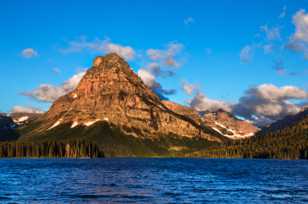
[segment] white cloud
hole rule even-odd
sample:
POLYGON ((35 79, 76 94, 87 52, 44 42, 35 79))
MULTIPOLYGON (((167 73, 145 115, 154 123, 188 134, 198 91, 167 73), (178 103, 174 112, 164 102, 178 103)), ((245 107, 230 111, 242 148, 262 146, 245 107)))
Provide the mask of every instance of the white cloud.
POLYGON ((189 100, 188 103, 192 108, 198 111, 216 111, 221 109, 226 111, 229 112, 231 111, 231 105, 225 102, 218 100, 211 99, 205 96, 199 89, 199 87, 193 84, 191 84, 187 82, 183 82, 182 84, 182 88, 186 94, 191 95, 195 94, 192 99, 189 100))
POLYGON ((161 85, 161 84, 156 81, 156 77, 152 72, 147 69, 143 68, 139 69, 137 74, 147 86, 151 89, 159 96, 164 99, 166 99, 166 96, 164 95, 171 95, 175 94, 175 90, 173 89, 164 89, 161 85))
POLYGON ((37 108, 31 107, 18 106, 14 106, 11 111, 11 113, 43 113, 43 111, 37 108))
POLYGON ((264 25, 260 27, 261 31, 264 32, 268 40, 273 40, 280 39, 280 29, 277 27, 273 27, 271 28, 266 25, 264 25))
POLYGON ((114 44, 114 43, 109 42, 105 44, 104 49, 106 53, 116 53, 121 56, 127 60, 130 60, 134 58, 135 56, 135 52, 133 48, 129 46, 123 46, 118 44, 114 44))
POLYGON ((199 92, 197 92, 197 94, 189 101, 189 105, 193 108, 198 111, 216 111, 221 109, 226 111, 229 112, 231 111, 231 105, 222 101, 210 99, 208 98, 203 94, 199 92))
POLYGON ((304 11, 306 10, 300 9, 293 17, 293 22, 295 26, 295 31, 293 35, 290 38, 289 43, 285 46, 289 49, 293 51, 303 53, 305 59, 308 60, 308 14, 304 11))
POLYGON ((167 45, 166 49, 163 50, 159 49, 148 49, 146 52, 149 58, 154 61, 158 61, 162 64, 172 67, 178 67, 182 64, 176 59, 176 57, 182 50, 184 46, 183 45, 183 44, 175 42, 172 42, 167 45))
POLYGON ((195 19, 192 17, 188 17, 184 19, 184 23, 185 25, 189 25, 195 23, 195 19))
POLYGON ((140 70, 139 68, 137 75, 138 73, 138 75, 148 87, 153 87, 155 83, 155 76, 147 70, 143 68, 141 68, 140 70))
POLYGON ((263 84, 256 87, 249 89, 245 92, 245 95, 240 98, 238 104, 234 105, 233 110, 234 113, 241 116, 256 122, 260 125, 266 125, 270 123, 280 119, 288 115, 298 113, 301 109, 301 107, 291 102, 295 100, 303 100, 308 98, 308 93, 300 88, 293 86, 289 86, 277 87, 271 84, 263 84))
POLYGON ((306 11, 302 9, 301 8, 293 17, 293 22, 296 28, 295 32, 292 39, 297 40, 303 41, 308 43, 308 14, 304 12, 306 11))
POLYGON ((156 61, 154 60, 158 60, 162 58, 163 58, 164 54, 161 50, 153 49, 152 48, 147 50, 147 55, 148 55, 150 59, 156 61))
POLYGON ((198 87, 196 85, 192 84, 189 83, 184 81, 182 84, 182 88, 186 94, 191 95, 196 91, 198 90, 198 87))
POLYGON ((148 64, 146 68, 149 72, 150 72, 156 77, 165 77, 163 78, 174 76, 175 74, 176 73, 172 70, 163 70, 159 64, 155 62, 151 62, 153 63, 148 64))
POLYGON ((61 85, 60 86, 56 86, 49 84, 42 84, 37 88, 29 92, 25 92, 21 94, 32 98, 39 101, 46 102, 52 102, 56 100, 60 97, 72 91, 76 88, 83 76, 84 76, 85 72, 81 72, 73 76, 61 85))
POLYGON ((253 50, 252 46, 248 45, 247 45, 241 49, 240 54, 240 58, 241 62, 246 63, 250 62, 252 59, 253 54, 253 50))
POLYGON ((127 60, 133 60, 136 54, 135 51, 132 47, 113 43, 108 39, 103 39, 105 40, 98 39, 98 38, 92 41, 87 40, 87 38, 83 37, 75 41, 70 41, 68 47, 60 50, 63 53, 68 53, 81 52, 85 50, 96 51, 104 53, 116 53, 122 57, 127 60))
POLYGON ((25 58, 30 58, 34 57, 38 55, 38 52, 32 48, 27 48, 23 50, 22 49, 21 55, 25 58))

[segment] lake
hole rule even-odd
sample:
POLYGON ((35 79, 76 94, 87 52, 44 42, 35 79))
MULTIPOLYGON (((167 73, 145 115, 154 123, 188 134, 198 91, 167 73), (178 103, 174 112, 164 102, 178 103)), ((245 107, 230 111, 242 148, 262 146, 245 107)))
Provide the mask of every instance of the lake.
POLYGON ((0 203, 104 203, 247 203, 308 203, 308 161, 255 160, 227 159, 146 159, 124 158, 114 158, 110 159, 96 159, 92 160, 82 159, 0 159, 0 203))

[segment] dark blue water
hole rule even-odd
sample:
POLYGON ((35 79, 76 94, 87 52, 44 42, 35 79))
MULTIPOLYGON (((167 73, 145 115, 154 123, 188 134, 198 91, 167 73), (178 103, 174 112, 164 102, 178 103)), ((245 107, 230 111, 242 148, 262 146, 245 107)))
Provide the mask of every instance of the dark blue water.
POLYGON ((132 203, 248 203, 308 203, 308 161, 251 160, 224 160, 202 159, 108 159, 86 160, 0 160, 0 203, 132 203))

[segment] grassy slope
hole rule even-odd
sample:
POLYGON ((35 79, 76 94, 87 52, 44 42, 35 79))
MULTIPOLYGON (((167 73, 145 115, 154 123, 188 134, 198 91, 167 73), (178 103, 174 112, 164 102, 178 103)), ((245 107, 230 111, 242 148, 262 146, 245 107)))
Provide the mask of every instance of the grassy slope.
POLYGON ((206 149, 210 146, 218 144, 207 140, 198 138, 191 139, 172 135, 163 136, 155 138, 150 138, 144 137, 144 139, 124 134, 119 128, 112 126, 105 122, 99 122, 89 127, 83 127, 81 126, 71 129, 69 124, 59 126, 41 135, 29 136, 32 129, 34 129, 37 124, 34 123, 27 127, 19 130, 21 135, 25 135, 18 140, 21 142, 33 142, 56 141, 61 141, 84 140, 96 143, 104 152, 106 156, 125 156, 160 157, 184 156, 189 153, 206 149))

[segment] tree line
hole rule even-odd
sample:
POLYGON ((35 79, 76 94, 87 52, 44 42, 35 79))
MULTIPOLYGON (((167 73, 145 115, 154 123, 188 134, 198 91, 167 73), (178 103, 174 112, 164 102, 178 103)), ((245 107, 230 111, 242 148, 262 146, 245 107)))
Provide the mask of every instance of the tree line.
POLYGON ((263 133, 252 138, 236 141, 232 141, 224 144, 213 146, 199 152, 194 152, 189 156, 198 156, 212 158, 251 158, 274 159, 308 159, 308 131, 305 127, 307 126, 297 126, 295 127, 290 127, 280 130, 273 132, 263 133))
POLYGON ((49 141, 37 143, 10 142, 0 143, 0 157, 24 157, 47 158, 83 158, 81 157, 91 158, 104 157, 103 151, 95 144, 90 142, 84 141, 71 141, 65 142, 49 141))

